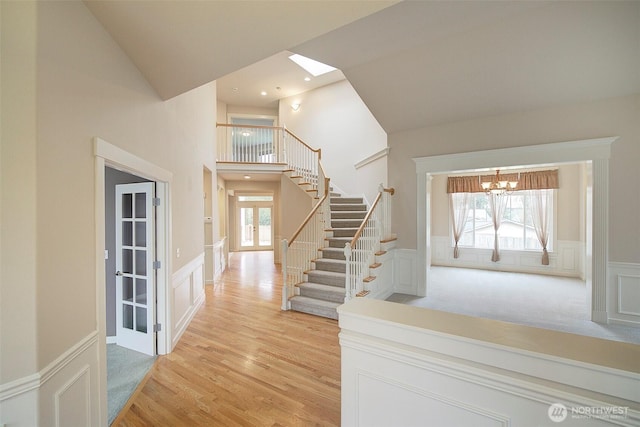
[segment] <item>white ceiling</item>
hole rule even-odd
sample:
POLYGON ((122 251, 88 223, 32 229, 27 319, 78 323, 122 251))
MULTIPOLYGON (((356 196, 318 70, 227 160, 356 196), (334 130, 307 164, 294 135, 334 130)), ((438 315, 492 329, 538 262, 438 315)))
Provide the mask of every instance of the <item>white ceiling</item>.
POLYGON ((342 1, 241 2, 231 1, 86 1, 87 5, 128 54, 160 95, 166 99, 215 79, 220 99, 234 105, 273 106, 277 99, 342 78, 339 73, 304 84, 301 72, 287 57, 287 49, 340 68, 387 133, 431 125, 583 101, 640 93, 640 1, 549 2, 535 1, 506 2, 479 1, 406 1, 402 2, 342 1), (269 92, 267 97, 259 96, 261 89, 269 92))

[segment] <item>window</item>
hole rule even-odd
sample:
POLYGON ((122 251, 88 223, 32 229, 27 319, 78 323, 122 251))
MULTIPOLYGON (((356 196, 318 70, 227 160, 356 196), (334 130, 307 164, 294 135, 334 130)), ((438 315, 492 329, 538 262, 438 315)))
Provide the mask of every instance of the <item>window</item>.
MULTIPOLYGON (((555 190, 528 190, 526 191, 517 191, 509 195, 503 195, 497 196, 507 198, 501 224, 498 232, 500 250, 533 250, 538 251, 542 250, 534 225, 534 204, 532 199, 536 192, 551 192, 555 190)), ((487 249, 494 249, 494 230, 489 201, 489 196, 484 193, 471 193, 470 207, 464 231, 458 244, 459 247, 467 247, 487 249)), ((554 238, 553 233, 553 227, 549 225, 550 235, 546 250, 551 251, 554 238)), ((553 206, 548 206, 547 211, 549 224, 553 224, 553 206)), ((551 197, 552 204, 555 198, 551 197)))

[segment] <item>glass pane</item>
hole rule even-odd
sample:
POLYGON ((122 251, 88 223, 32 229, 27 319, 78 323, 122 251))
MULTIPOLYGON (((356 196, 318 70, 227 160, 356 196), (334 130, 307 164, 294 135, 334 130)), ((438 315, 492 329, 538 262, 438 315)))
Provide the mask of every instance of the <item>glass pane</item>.
POLYGON ((136 314, 136 331, 144 333, 148 332, 147 331, 147 320, 146 316, 147 312, 147 309, 143 307, 137 307, 135 308, 136 314))
POLYGON ((133 330, 133 306, 125 304, 123 306, 123 326, 124 328, 133 330))
POLYGON ((125 273, 132 274, 133 272, 133 251, 130 249, 123 249, 122 252, 122 272, 125 273))
POLYGON ((147 289, 146 280, 144 279, 136 279, 136 303, 139 304, 146 305, 147 303, 147 289))
POLYGON ((135 217, 138 218, 146 218, 146 198, 147 194, 145 193, 136 193, 135 196, 135 217))
POLYGON ((265 208, 259 208, 259 246, 272 246, 271 231, 271 210, 270 206, 265 208))
POLYGON ((132 223, 127 221, 123 221, 122 224, 122 245, 127 246, 132 246, 133 244, 133 240, 132 223))
POLYGON ((241 208, 240 211, 241 242, 241 246, 245 247, 249 247, 254 246, 254 241, 253 236, 254 232, 253 219, 253 208, 241 208))
POLYGON ((238 197, 238 201, 273 201, 273 196, 271 195, 239 195, 238 197))
POLYGON ((136 222, 135 225, 135 245, 138 247, 146 247, 147 243, 146 242, 146 222, 136 222))
POLYGON ((123 194, 122 197, 122 217, 125 218, 132 218, 132 194, 123 194))
POLYGON ((122 298, 124 301, 133 302, 133 279, 130 277, 123 277, 122 280, 122 298))
POLYGON ((135 272, 136 275, 146 276, 147 272, 147 257, 146 250, 136 250, 135 259, 136 263, 135 272))

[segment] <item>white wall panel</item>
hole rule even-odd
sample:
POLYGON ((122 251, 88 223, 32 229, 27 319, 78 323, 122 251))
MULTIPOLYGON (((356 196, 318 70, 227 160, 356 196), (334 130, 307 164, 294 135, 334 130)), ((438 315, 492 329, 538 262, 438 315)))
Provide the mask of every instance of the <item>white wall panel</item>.
POLYGON ((609 269, 607 291, 607 305, 608 319, 609 323, 617 323, 640 327, 640 264, 609 262, 609 269))
POLYGON ((417 291, 416 269, 416 251, 408 249, 396 249, 393 251, 394 257, 394 284, 395 292, 415 295, 417 291))
POLYGON ((204 252, 172 275, 172 311, 171 338, 172 348, 175 346, 186 329, 197 310, 203 303, 205 298, 204 289, 204 279, 203 275, 204 263, 204 252))
POLYGON ((504 271, 553 275, 571 277, 583 277, 584 243, 571 241, 557 241, 555 251, 549 253, 550 264, 546 266, 541 264, 541 253, 533 251, 500 251, 501 260, 496 263, 491 261, 492 249, 460 248, 460 255, 458 259, 453 258, 453 250, 448 236, 432 236, 431 240, 432 246, 432 265, 459 267, 504 271))

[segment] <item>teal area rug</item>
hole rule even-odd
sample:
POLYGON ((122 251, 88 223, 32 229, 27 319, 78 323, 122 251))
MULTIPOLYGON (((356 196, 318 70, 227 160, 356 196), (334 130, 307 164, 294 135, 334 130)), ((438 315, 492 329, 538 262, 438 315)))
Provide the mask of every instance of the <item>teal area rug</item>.
POLYGON ((112 344, 107 344, 107 374, 108 408, 108 423, 110 426, 128 400, 149 370, 157 357, 150 356, 112 344))

